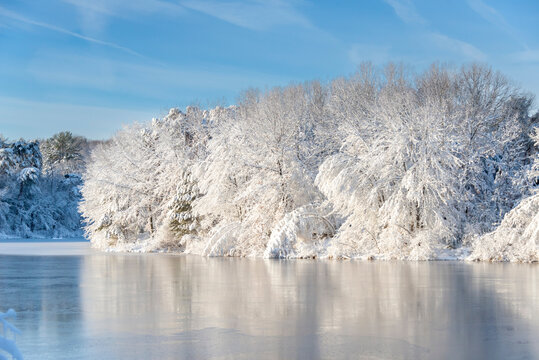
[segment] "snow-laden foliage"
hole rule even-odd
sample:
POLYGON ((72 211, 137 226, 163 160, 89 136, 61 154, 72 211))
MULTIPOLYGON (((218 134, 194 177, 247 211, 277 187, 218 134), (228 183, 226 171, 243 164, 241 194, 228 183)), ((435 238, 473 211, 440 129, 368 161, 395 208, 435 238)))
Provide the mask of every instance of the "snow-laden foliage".
POLYGON ((523 200, 517 207, 507 214, 498 228, 493 232, 485 235, 476 241, 474 249, 469 258, 471 260, 502 261, 527 262, 535 262, 539 261, 539 193, 523 200))
POLYGON ((276 225, 287 214, 302 206, 319 204, 323 198, 314 184, 314 179, 321 160, 331 144, 321 133, 321 127, 324 123, 324 103, 326 99, 318 83, 308 85, 273 89, 265 93, 253 91, 246 93, 233 115, 224 119, 214 132, 208 147, 210 154, 199 170, 200 188, 205 195, 195 203, 195 210, 213 224, 218 232, 228 223, 237 223, 240 228, 236 231, 238 237, 231 242, 230 236, 225 236, 229 255, 262 255, 276 225))
POLYGON ((195 201, 199 194, 196 184, 190 173, 186 171, 183 173, 176 190, 176 195, 169 204, 169 216, 170 220, 169 224, 169 228, 175 237, 181 238, 185 235, 192 234, 192 235, 196 234, 199 227, 199 221, 197 216, 193 212, 192 204, 195 201))
POLYGON ((350 257, 367 255, 395 258, 424 259, 433 258, 440 246, 458 247, 467 236, 487 229, 512 207, 522 191, 510 182, 502 183, 499 179, 508 168, 517 173, 524 163, 523 157, 504 155, 508 147, 519 156, 525 152, 517 140, 522 134, 518 122, 523 110, 512 105, 523 96, 500 75, 478 66, 472 66, 456 73, 434 66, 427 72, 410 80, 402 68, 391 66, 381 75, 374 75, 371 68, 365 68, 360 75, 349 82, 335 84, 334 112, 342 119, 343 148, 340 153, 328 158, 320 169, 317 184, 338 212, 346 218, 329 250, 329 255, 350 257), (512 198, 505 196, 506 205, 499 202, 500 194, 511 194, 512 198), (349 103, 362 105, 351 107, 349 103))
POLYGON ((81 177, 74 174, 42 174, 42 157, 38 142, 26 142, 22 140, 11 143, 3 139, 0 143, 0 236, 7 237, 68 237, 81 235, 80 224, 80 217, 77 210, 78 202, 80 198, 79 187, 81 183, 81 177))
POLYGON ((84 184, 82 191, 84 199, 81 203, 80 208, 87 223, 86 230, 94 245, 100 248, 128 246, 140 241, 151 242, 153 246, 170 246, 177 247, 181 245, 180 239, 175 239, 173 235, 182 236, 195 231, 188 223, 197 221, 195 216, 190 215, 190 200, 197 195, 187 193, 196 188, 196 184, 185 184, 193 181, 186 174, 195 161, 205 157, 206 125, 207 113, 195 108, 188 108, 186 115, 175 108, 163 119, 155 119, 148 125, 135 124, 120 131, 108 142, 97 146, 92 153, 84 178, 84 184))
POLYGON ((314 258, 325 254, 329 238, 335 234, 334 222, 327 218, 319 215, 319 211, 308 206, 297 209, 285 215, 272 230, 271 235, 265 249, 264 254, 264 258, 314 258))
POLYGON ((84 166, 84 149, 88 141, 84 138, 79 136, 75 136, 70 132, 67 131, 58 133, 40 143, 40 148, 43 155, 43 168, 46 173, 58 173, 62 174, 71 173, 82 173, 84 166))
MULTIPOLYGON (((481 235, 492 231, 506 217, 500 228, 532 220, 534 209, 530 200, 520 201, 533 193, 537 183, 537 176, 529 178, 535 149, 530 135, 537 119, 528 115, 533 100, 498 73, 483 65, 469 65, 457 70, 437 65, 417 75, 403 66, 389 65, 381 70, 365 63, 356 74, 324 84, 316 82, 261 91, 251 90, 244 94, 236 106, 205 111, 189 107, 185 114, 175 110, 162 120, 154 120, 151 124, 130 126, 117 133, 111 141, 95 149, 84 177, 82 211, 87 221, 86 230, 94 245, 101 248, 146 251, 164 248, 211 256, 311 257, 427 259, 447 258, 449 252, 465 254, 472 245, 476 250, 491 237, 481 235), (520 215, 509 213, 521 201, 522 210, 515 209, 520 215)), ((534 229, 521 231, 535 239, 538 233, 534 229)), ((530 258, 516 249, 520 254, 503 257, 530 258)), ((481 254, 478 258, 495 258, 481 254)))
MULTIPOLYGON (((346 163, 341 171, 328 176, 321 171, 319 175, 320 188, 329 188, 326 194, 337 207, 348 206, 343 214, 349 217, 338 232, 332 251, 337 255, 355 256, 365 253, 382 253, 397 257, 415 250, 418 257, 429 257, 433 245, 439 243, 451 243, 460 224, 458 178, 461 161, 455 154, 457 145, 453 116, 446 111, 448 104, 435 102, 439 99, 421 98, 399 73, 389 73, 385 83, 380 86, 375 98, 367 109, 367 117, 356 124, 352 124, 353 130, 345 141, 343 153, 325 161, 342 163, 344 157, 346 163), (336 199, 331 196, 335 186, 348 186, 352 193, 347 193, 339 189, 336 199), (324 178, 332 183, 325 183, 324 178)), ((324 169, 339 166, 327 165, 324 169)))
MULTIPOLYGON (((505 261, 528 262, 535 262, 539 261, 539 192, 523 200, 520 204, 505 216, 499 227, 494 231, 483 236, 474 243, 474 250, 470 256, 470 260, 505 261)), ((535 156, 535 163, 529 175, 532 182, 536 184, 539 177, 539 152, 535 156)), ((535 141, 539 148, 539 126, 535 131, 535 141)))

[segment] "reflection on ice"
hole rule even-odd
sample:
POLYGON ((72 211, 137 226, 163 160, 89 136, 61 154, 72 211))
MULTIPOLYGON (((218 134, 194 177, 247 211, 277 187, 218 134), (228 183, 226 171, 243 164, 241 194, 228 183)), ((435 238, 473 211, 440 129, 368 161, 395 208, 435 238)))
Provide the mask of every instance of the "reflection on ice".
POLYGON ((303 358, 307 359, 324 358, 428 359, 433 358, 539 358, 539 325, 539 266, 529 265, 445 262, 426 263, 394 262, 298 261, 159 255, 122 255, 93 253, 82 257, 38 257, 0 256, 0 305, 17 309, 18 317, 14 324, 24 332, 17 342, 26 359, 87 358, 157 358, 162 359, 215 358, 252 359, 303 358))
POLYGON ((442 263, 283 261, 219 258, 203 258, 195 256, 95 256, 84 259, 81 284, 92 284, 82 288, 83 313, 87 316, 84 323, 90 333, 97 334, 110 324, 112 333, 127 333, 141 338, 135 343, 129 339, 109 344, 116 357, 130 352, 150 356, 175 353, 187 358, 227 357, 264 358, 327 358, 360 355, 373 358, 414 359, 453 356, 457 358, 505 358, 539 355, 539 344, 533 335, 539 331, 532 319, 539 317, 539 267, 526 265, 442 263), (152 334, 151 338, 144 339, 144 334, 152 334))

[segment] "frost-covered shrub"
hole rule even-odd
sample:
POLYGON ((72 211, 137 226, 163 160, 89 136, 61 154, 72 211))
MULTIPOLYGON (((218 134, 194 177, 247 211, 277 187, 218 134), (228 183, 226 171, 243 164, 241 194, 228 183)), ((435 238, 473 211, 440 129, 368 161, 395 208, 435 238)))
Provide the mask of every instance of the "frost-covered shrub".
POLYGON ((266 246, 264 253, 264 258, 303 258, 316 257, 325 255, 325 250, 329 238, 335 234, 334 219, 329 219, 320 215, 318 209, 314 209, 310 206, 306 206, 297 209, 285 215, 276 225, 272 230, 270 238, 266 246))

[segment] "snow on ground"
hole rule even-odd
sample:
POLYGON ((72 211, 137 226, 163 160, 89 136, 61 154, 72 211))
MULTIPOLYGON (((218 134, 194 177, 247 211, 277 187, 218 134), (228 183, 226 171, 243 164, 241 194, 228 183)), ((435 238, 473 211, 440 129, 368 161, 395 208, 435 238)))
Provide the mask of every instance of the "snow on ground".
POLYGON ((83 238, 46 239, 36 239, 4 238, 0 240, 0 255, 13 255, 36 256, 45 256, 88 255, 93 251, 90 246, 90 242, 83 238))

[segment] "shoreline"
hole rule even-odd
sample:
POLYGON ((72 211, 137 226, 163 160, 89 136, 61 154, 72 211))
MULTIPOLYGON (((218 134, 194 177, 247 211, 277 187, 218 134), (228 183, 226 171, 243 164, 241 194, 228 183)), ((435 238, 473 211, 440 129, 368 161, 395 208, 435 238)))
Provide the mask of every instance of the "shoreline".
POLYGON ((88 255, 95 251, 90 246, 90 241, 83 238, 46 239, 38 239, 32 238, 28 239, 10 238, 8 239, 0 239, 0 256, 73 256, 88 255))
MULTIPOLYGON (((47 239, 38 239, 34 238, 26 239, 16 238, 0 239, 0 256, 80 256, 96 254, 140 255, 144 254, 153 255, 167 255, 174 256, 183 255, 207 257, 221 257, 232 258, 236 256, 205 256, 191 252, 158 250, 146 251, 140 248, 135 250, 129 251, 125 249, 115 249, 111 248, 103 250, 95 249, 91 247, 91 242, 82 237, 75 238, 47 239)), ((419 262, 457 262, 480 263, 503 263, 526 264, 539 264, 539 262, 490 261, 473 260, 469 258, 471 252, 471 248, 459 248, 452 250, 448 249, 435 254, 435 257, 422 259, 401 259, 395 258, 385 255, 374 256, 370 255, 351 257, 337 257, 325 255, 321 256, 309 257, 266 258, 259 256, 243 256, 239 258, 274 260, 308 260, 337 261, 357 261, 374 262, 378 261, 419 262)))

